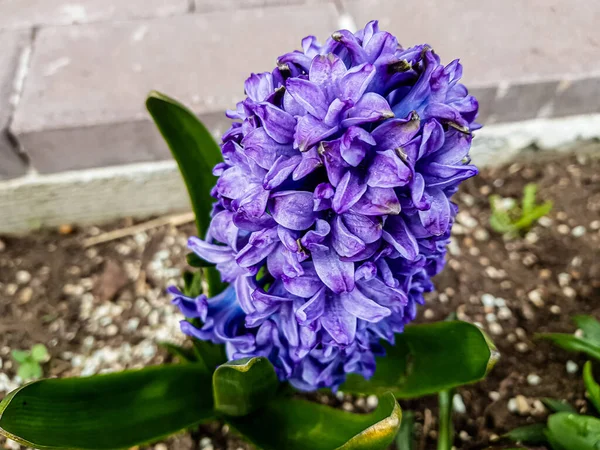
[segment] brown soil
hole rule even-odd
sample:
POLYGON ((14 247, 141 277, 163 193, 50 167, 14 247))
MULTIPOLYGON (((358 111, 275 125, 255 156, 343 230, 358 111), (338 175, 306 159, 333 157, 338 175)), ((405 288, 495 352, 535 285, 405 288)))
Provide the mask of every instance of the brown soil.
MULTIPOLYGON (((600 143, 580 144, 591 152, 530 158, 503 168, 484 170, 480 176, 464 185, 455 199, 461 206, 445 272, 436 279, 438 291, 430 296, 420 315, 420 321, 442 320, 454 311, 463 320, 479 323, 494 340, 503 357, 485 381, 458 389, 467 411, 455 413, 456 449, 486 449, 498 436, 514 427, 543 420, 547 413, 538 400, 544 397, 563 398, 584 412, 587 408, 581 376, 583 356, 566 352, 533 338, 536 332, 575 332, 570 316, 588 313, 600 319, 600 158, 600 143), (520 197, 524 184, 537 182, 540 200, 551 199, 555 205, 549 216, 523 237, 509 241, 490 230, 488 194, 494 193, 506 197, 520 197), (567 361, 571 369, 578 367, 577 373, 567 373, 567 361)), ((131 223, 125 220, 108 226, 39 231, 22 237, 0 237, 0 397, 19 382, 9 351, 28 348, 36 342, 46 343, 53 358, 44 366, 46 376, 66 376, 96 373, 165 362, 169 357, 155 345, 157 341, 182 341, 176 327, 179 317, 164 294, 165 285, 177 281, 185 264, 185 239, 193 230, 192 224, 178 228, 165 227, 84 250, 82 243, 84 238, 131 223)), ((220 424, 205 426, 191 436, 184 434, 154 446, 158 449, 249 449, 220 424)), ((435 397, 402 402, 402 407, 417 412, 418 449, 434 449, 437 425, 435 397)), ((327 402, 363 412, 368 402, 347 396, 330 396, 327 402)), ((10 448, 20 448, 9 442, 0 441, 10 448)), ((501 440, 494 447, 503 448, 501 440)))

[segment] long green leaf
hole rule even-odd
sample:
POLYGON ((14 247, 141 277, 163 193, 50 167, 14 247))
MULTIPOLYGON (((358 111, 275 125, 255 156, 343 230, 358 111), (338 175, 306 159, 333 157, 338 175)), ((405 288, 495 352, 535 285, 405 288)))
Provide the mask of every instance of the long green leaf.
POLYGON ((594 417, 561 412, 551 415, 548 420, 548 436, 554 448, 555 443, 560 448, 564 448, 570 450, 598 450, 600 447, 600 420, 594 417))
POLYGON ((577 327, 583 331, 583 339, 593 344, 593 345, 600 346, 600 322, 591 316, 587 315, 578 315, 573 317, 574 322, 576 323, 577 327))
POLYGON ((302 400, 278 397, 254 413, 243 417, 227 417, 226 420, 230 425, 258 447, 264 450, 384 450, 392 443, 401 423, 401 410, 392 394, 388 393, 380 398, 378 409, 369 415, 353 414, 323 405, 302 400))
POLYGON ((96 450, 125 448, 155 440, 213 417, 213 401, 209 378, 195 364, 150 367, 146 369, 84 378, 54 379, 43 380, 26 385, 10 393, 0 404, 0 433, 27 446, 42 449, 92 449, 96 450))
POLYGON ((346 392, 369 394, 381 394, 390 390, 397 398, 412 398, 430 394, 478 381, 486 376, 497 360, 499 355, 494 346, 484 333, 476 326, 465 322, 455 321, 410 326, 401 334, 396 335, 396 345, 385 345, 387 355, 377 358, 377 368, 373 377, 368 381, 358 375, 350 375, 340 389, 346 392))
MULTIPOLYGON (((177 101, 153 90, 149 95, 146 101, 146 106, 176 160, 186 185, 196 219, 196 224, 199 236, 203 238, 210 223, 209 215, 212 208, 213 200, 209 193, 217 180, 212 174, 212 169, 217 163, 222 161, 222 155, 219 147, 206 128, 191 111, 177 101)), ((209 285, 209 295, 217 295, 224 287, 216 275, 216 268, 206 268, 209 285)))
POLYGON ((213 376, 213 390, 216 410, 229 416, 244 416, 261 407, 274 397, 279 386, 279 382, 273 367, 267 358, 260 357, 254 358, 245 358, 225 363, 217 368, 213 376))
POLYGON ((590 401, 595 406, 596 411, 600 412, 600 386, 595 380, 593 376, 592 369, 592 364, 589 360, 584 366, 583 375, 584 383, 589 396, 590 401))
POLYGON ((549 398, 542 398, 542 401, 549 410, 553 412, 564 412, 577 413, 577 410, 571 405, 565 401, 549 398))
POLYGON ((193 210, 196 216, 196 225, 202 238, 209 227, 209 216, 212 206, 213 200, 210 196, 210 191, 217 180, 212 174, 213 167, 222 160, 220 149, 205 126, 200 122, 194 113, 175 100, 163 94, 153 91, 149 95, 146 101, 146 106, 158 128, 166 141, 178 165, 188 190, 193 210))
POLYGON ((546 424, 542 423, 533 424, 524 426, 514 429, 507 433, 502 436, 515 442, 520 442, 528 444, 543 444, 547 442, 547 439, 545 433, 546 428, 546 424))
POLYGON ((562 348, 569 351, 580 352, 584 353, 593 358, 600 361, 600 346, 595 345, 591 342, 573 335, 564 333, 542 333, 536 335, 536 337, 552 341, 553 343, 562 348))

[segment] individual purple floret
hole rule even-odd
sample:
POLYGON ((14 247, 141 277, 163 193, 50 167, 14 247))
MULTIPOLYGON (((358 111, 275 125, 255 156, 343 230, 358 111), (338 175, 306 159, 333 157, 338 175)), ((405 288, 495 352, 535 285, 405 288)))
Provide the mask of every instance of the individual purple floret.
POLYGON ((393 343, 395 333, 401 333, 405 325, 414 319, 424 293, 434 289, 430 278, 442 270, 451 228, 457 208, 450 200, 460 182, 477 174, 477 168, 469 163, 469 152, 478 104, 459 81, 463 69, 457 60, 445 66, 427 44, 403 50, 394 36, 379 30, 375 20, 355 34, 345 30, 335 32, 321 47, 312 35, 302 40, 302 50, 282 55, 274 72, 250 75, 245 84, 247 98, 226 114, 236 120, 222 138, 223 161, 212 171, 219 179, 211 194, 216 200, 207 239, 190 238, 188 247, 200 257, 215 264, 229 288, 216 297, 187 298, 174 288, 170 290, 185 317, 202 320, 202 327, 183 320, 182 329, 188 335, 226 345, 227 357, 268 356, 281 379, 304 391, 326 387, 337 388, 350 372, 369 377, 375 372, 375 356, 383 354, 381 339, 393 343))

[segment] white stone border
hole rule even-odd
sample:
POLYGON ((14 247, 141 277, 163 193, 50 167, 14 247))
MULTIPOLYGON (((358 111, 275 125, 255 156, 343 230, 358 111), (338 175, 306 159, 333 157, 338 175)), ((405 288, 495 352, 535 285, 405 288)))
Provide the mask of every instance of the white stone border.
MULTIPOLYGON (((44 226, 56 226, 66 223, 99 223, 126 216, 143 217, 190 209, 184 186, 173 161, 164 161, 43 175, 31 173, 21 178, 0 182, 0 233, 22 232, 44 226)), ((541 149, 561 149, 579 139, 600 138, 600 114, 552 119, 539 119, 514 123, 491 125, 476 133, 473 145, 472 156, 475 163, 481 166, 502 164, 516 157, 521 149, 534 145, 541 149)))

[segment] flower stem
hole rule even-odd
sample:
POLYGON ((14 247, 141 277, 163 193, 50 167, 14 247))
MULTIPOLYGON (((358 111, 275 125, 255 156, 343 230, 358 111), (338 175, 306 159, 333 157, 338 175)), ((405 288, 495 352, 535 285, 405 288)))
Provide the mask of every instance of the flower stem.
POLYGON ((438 441, 437 450, 451 450, 452 448, 454 437, 454 432, 452 418, 452 406, 453 390, 445 390, 438 393, 439 408, 439 420, 438 441))

